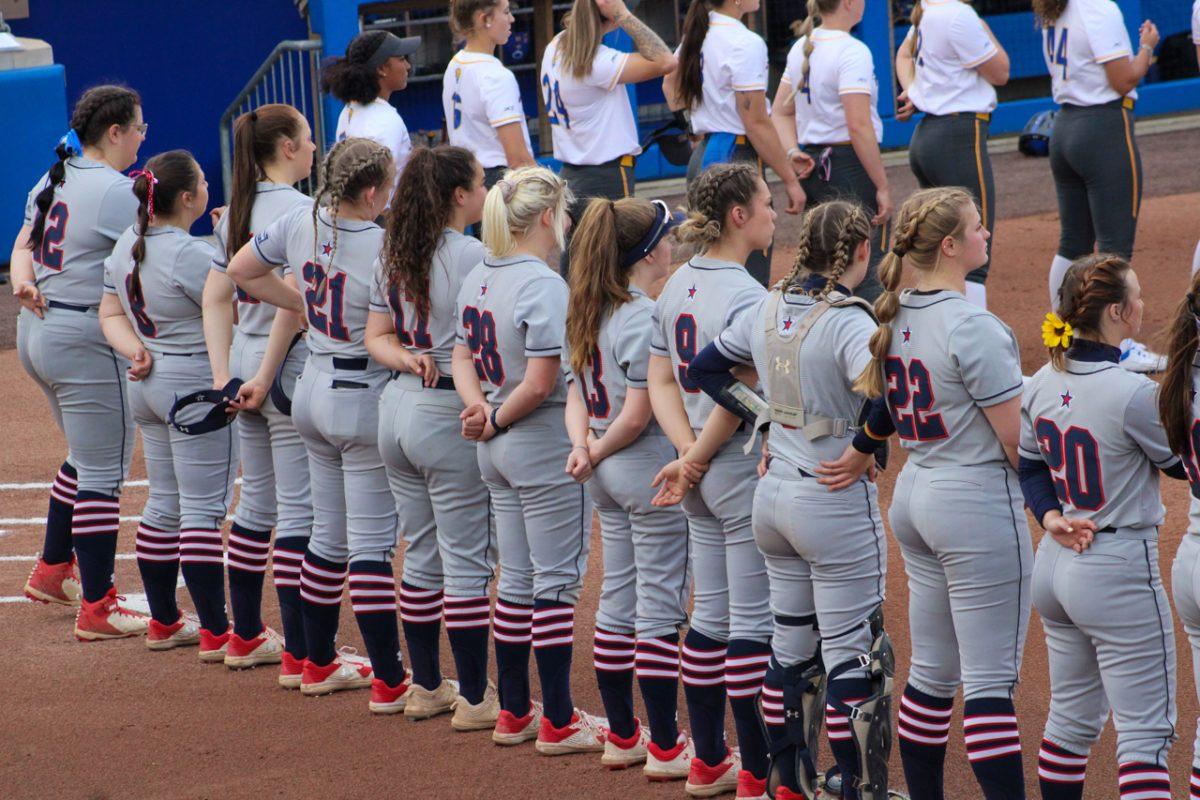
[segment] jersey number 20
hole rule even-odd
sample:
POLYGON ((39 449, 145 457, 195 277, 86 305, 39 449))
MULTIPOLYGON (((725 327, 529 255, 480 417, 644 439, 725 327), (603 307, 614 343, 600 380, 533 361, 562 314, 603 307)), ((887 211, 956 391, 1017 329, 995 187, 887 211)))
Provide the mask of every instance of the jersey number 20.
POLYGON ((1087 429, 1071 425, 1064 433, 1053 420, 1041 416, 1035 421, 1034 431, 1046 463, 1051 471, 1057 495, 1061 502, 1072 504, 1077 510, 1096 511, 1106 502, 1097 441, 1087 429))
POLYGON ((933 441, 947 438, 948 434, 941 414, 933 411, 936 399, 928 369, 920 359, 914 359, 907 365, 899 356, 888 356, 884 366, 886 382, 886 399, 898 435, 902 440, 917 441, 933 441))

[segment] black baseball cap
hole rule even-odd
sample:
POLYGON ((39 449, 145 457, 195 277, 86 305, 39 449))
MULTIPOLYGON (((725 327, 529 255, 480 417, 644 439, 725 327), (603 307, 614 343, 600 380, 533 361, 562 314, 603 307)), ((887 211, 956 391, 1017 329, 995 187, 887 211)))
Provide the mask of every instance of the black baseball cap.
POLYGON ((406 57, 417 51, 421 47, 422 40, 420 36, 400 37, 387 31, 375 52, 367 59, 366 64, 370 69, 376 69, 393 57, 406 57))

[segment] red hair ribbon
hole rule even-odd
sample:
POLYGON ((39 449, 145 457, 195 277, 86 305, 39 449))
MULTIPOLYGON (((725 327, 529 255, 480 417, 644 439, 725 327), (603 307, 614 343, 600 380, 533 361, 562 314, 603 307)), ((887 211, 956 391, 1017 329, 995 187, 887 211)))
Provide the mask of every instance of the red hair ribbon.
POLYGON ((158 180, 150 169, 144 169, 131 172, 129 176, 135 180, 141 177, 145 177, 148 183, 147 194, 148 216, 151 221, 154 217, 154 188, 157 184, 158 180))

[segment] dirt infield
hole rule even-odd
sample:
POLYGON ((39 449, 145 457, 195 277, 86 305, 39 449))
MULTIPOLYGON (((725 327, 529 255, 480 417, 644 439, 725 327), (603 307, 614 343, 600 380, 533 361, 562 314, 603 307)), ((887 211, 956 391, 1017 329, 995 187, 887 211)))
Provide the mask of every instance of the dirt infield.
MULTIPOLYGON (((313 699, 277 688, 272 670, 235 673, 196 662, 194 650, 150 654, 139 640, 81 645, 71 638, 72 611, 17 601, 40 540, 47 492, 12 484, 50 481, 66 447, 40 393, 24 373, 13 349, 0 351, 0 373, 6 377, 0 437, 0 610, 7 677, 0 698, 0 797, 18 799, 216 798, 381 797, 392 795, 417 798, 581 797, 682 798, 681 784, 648 785, 637 770, 609 773, 592 757, 542 758, 529 745, 511 750, 493 747, 485 734, 454 734, 444 718, 419 723, 368 715, 364 692, 313 699)), ((1012 326, 1020 340, 1025 371, 1030 374, 1045 362, 1038 329, 1046 300, 1045 273, 1057 239, 1057 224, 1046 162, 1005 155, 996 159, 999 213, 989 305, 1012 326)), ((1153 344, 1187 283, 1191 253, 1200 234, 1200 172, 1195 168, 1200 132, 1181 132, 1142 139, 1147 182, 1135 260, 1147 300, 1144 339, 1153 344)), ((1034 615, 1017 700, 1030 794, 1036 797, 1036 756, 1048 700, 1046 654, 1041 624, 1034 615)), ((595 535, 576 636, 575 689, 579 706, 602 711, 591 667, 591 629, 600 578, 599 541, 595 535)), ((1177 623, 1180 738, 1169 761, 1177 797, 1185 797, 1197 710, 1187 640, 1177 623)), ((887 617, 901 669, 896 686, 902 686, 909 657, 905 580, 899 549, 890 542, 887 617)), ((1165 577, 1187 522, 1188 494, 1185 483, 1163 481, 1168 517, 1161 531, 1160 566, 1165 577)), ((1117 783, 1112 727, 1093 751, 1085 797, 1112 797, 1117 783)), ((957 717, 947 762, 947 797, 978 797, 964 753, 957 717)), ((141 589, 132 557, 117 561, 117 584, 128 593, 141 589)), ((0 345, 11 348, 11 298, 3 291, 0 302, 0 345)), ((122 496, 122 515, 137 515, 145 499, 145 487, 133 485, 122 496)), ((781 273, 788 263, 789 226, 784 220, 774 268, 781 273)), ((346 644, 361 644, 346 603, 340 632, 346 644)), ((898 462, 880 480, 881 502, 887 509, 898 462)), ((892 169, 898 199, 911 190, 911 175, 892 169)), ((122 523, 120 553, 132 553, 134 523, 122 523)), ((277 607, 268 588, 264 616, 277 621, 277 607)), ((898 758, 893 758, 893 786, 903 785, 898 758)), ((140 455, 136 456, 133 479, 145 478, 140 455)))

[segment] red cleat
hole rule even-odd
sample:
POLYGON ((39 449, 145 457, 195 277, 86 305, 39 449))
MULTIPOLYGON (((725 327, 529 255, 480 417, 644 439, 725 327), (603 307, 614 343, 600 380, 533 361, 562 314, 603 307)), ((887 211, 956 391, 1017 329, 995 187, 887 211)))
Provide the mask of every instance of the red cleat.
POLYGON ((231 628, 218 635, 214 634, 205 629, 200 628, 200 645, 198 655, 200 661, 204 663, 223 663, 231 634, 231 628))
POLYGON ((280 668, 278 682, 280 686, 287 689, 298 690, 301 685, 303 668, 305 663, 305 659, 297 659, 285 650, 281 655, 280 668))
POLYGON ((74 556, 70 561, 59 564, 48 564, 39 557, 24 587, 24 595, 33 601, 73 606, 79 604, 82 592, 80 583, 76 573, 74 556))
POLYGON ((131 637, 146 634, 150 617, 123 606, 120 602, 126 598, 117 595, 115 587, 109 590, 104 597, 94 603, 82 600, 76 619, 74 632, 77 639, 84 641, 93 641, 131 637))

